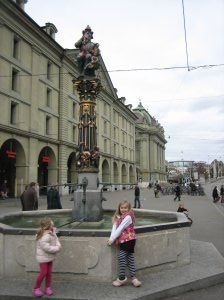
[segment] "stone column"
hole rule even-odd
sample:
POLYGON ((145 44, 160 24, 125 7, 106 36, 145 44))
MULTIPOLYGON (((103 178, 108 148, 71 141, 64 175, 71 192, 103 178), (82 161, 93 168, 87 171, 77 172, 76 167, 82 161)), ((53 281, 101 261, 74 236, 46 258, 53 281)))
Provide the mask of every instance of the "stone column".
POLYGON ((29 175, 28 177, 30 182, 37 182, 38 172, 38 162, 39 152, 37 152, 38 148, 38 140, 33 138, 30 138, 29 143, 29 175))
POLYGON ((81 77, 76 80, 72 80, 78 92, 80 99, 79 131, 79 136, 78 141, 79 145, 78 168, 78 183, 80 186, 74 193, 74 201, 73 218, 78 221, 87 222, 97 222, 103 220, 102 199, 102 195, 98 184, 99 180, 98 176, 99 170, 99 150, 97 146, 96 123, 96 98, 101 89, 101 84, 99 79, 95 78, 91 79, 81 77))

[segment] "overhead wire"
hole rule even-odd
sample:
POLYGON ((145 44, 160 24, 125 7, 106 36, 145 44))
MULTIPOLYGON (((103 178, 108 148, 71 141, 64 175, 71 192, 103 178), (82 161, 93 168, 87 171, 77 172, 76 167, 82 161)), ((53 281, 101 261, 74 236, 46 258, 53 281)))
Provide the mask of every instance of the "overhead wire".
POLYGON ((162 102, 175 101, 180 102, 184 101, 197 100, 208 100, 212 98, 222 98, 219 100, 224 100, 224 94, 219 94, 221 95, 207 96, 194 97, 182 98, 172 98, 162 99, 154 100, 150 100, 150 104, 152 102, 162 102))
POLYGON ((189 69, 189 71, 198 69, 203 68, 221 67, 224 66, 224 63, 221 63, 217 64, 202 65, 196 66, 182 66, 164 67, 160 67, 144 68, 140 68, 122 69, 118 69, 106 71, 110 73, 115 72, 127 72, 144 71, 161 71, 170 70, 185 69, 189 69))
POLYGON ((185 43, 185 49, 186 53, 187 65, 188 71, 190 71, 189 63, 188 52, 187 37, 186 28, 185 15, 184 0, 182 0, 182 4, 183 18, 184 29, 185 43))
MULTIPOLYGON (((162 67, 142 68, 137 68, 125 69, 105 70, 105 71, 101 69, 101 70, 97 72, 105 73, 122 72, 128 72, 147 71, 160 71, 171 70, 184 69, 188 69, 188 67, 186 66, 174 66, 172 67, 162 67)), ((194 70, 202 68, 207 68, 220 67, 224 66, 224 63, 220 63, 218 64, 201 65, 197 66, 189 66, 189 70, 194 70)), ((39 76, 47 76, 47 73, 40 73, 36 74, 17 74, 17 76, 32 76, 30 77, 39 76)), ((8 75, 0 75, 0 77, 5 77, 3 78, 12 77, 12 74, 8 75)), ((61 75, 69 75, 72 73, 66 72, 62 72, 61 75)), ((57 76, 59 75, 59 71, 58 73, 51 73, 51 76, 57 76)))
POLYGON ((187 135, 181 134, 183 135, 176 135, 176 134, 174 135, 170 134, 168 138, 169 138, 169 139, 173 137, 182 138, 186 138, 198 140, 204 141, 208 141, 212 142, 210 141, 217 142, 224 142, 224 137, 223 139, 219 139, 205 138, 200 138, 195 136, 187 135))

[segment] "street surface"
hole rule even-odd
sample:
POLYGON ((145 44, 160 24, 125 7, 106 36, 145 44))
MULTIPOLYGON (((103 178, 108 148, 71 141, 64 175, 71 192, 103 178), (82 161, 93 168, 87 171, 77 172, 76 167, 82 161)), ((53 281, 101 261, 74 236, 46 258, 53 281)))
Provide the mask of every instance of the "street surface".
MULTIPOLYGON (((215 204, 212 201, 211 193, 214 185, 220 186, 224 181, 224 179, 211 184, 207 184, 205 188, 207 195, 205 196, 195 196, 183 195, 181 198, 181 202, 183 202, 185 207, 189 210, 190 216, 193 220, 193 224, 190 230, 191 232, 191 239, 196 240, 209 242, 213 243, 220 253, 224 256, 224 207, 221 203, 215 204)), ((154 197, 153 189, 147 189, 145 188, 140 190, 140 196, 142 208, 154 210, 177 211, 178 205, 178 201, 173 201, 174 195, 160 195, 159 199, 154 197)), ((200 290, 190 292, 177 296, 165 299, 167 300, 195 300, 200 298, 202 300, 210 300, 214 299, 219 300, 224 300, 224 283, 219 285, 200 290)), ((103 203, 103 207, 116 209, 120 201, 125 199, 129 201, 133 204, 134 200, 134 189, 126 190, 110 192, 104 192, 103 196, 108 200, 103 203)), ((0 216, 6 213, 21 210, 20 199, 7 199, 5 200, 0 200, 0 216)), ((64 196, 61 200, 63 208, 72 208, 74 203, 70 200, 72 195, 64 196)), ((39 201, 39 209, 46 209, 46 197, 42 197, 39 201)))

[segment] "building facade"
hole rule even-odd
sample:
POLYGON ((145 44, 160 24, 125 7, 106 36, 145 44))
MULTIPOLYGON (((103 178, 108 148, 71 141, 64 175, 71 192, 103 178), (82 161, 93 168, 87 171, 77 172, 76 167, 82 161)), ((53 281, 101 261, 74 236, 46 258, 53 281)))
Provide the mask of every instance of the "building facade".
POLYGON ((209 164, 211 165, 208 165, 209 174, 209 178, 212 179, 223 178, 224 176, 224 164, 222 160, 214 159, 216 160, 214 160, 209 164))
MULTIPOLYGON (((55 40, 57 29, 53 23, 47 23, 42 28, 30 18, 24 11, 25 0, 0 0, 0 36, 1 40, 0 47, 0 101, 1 105, 0 116, 0 185, 4 180, 8 180, 9 196, 19 196, 25 185, 32 181, 38 182, 41 187, 56 183, 63 184, 67 182, 76 182, 77 173, 76 166, 76 156, 78 149, 79 98, 71 80, 79 76, 75 60, 76 50, 63 49, 55 40)), ((125 99, 118 97, 108 74, 102 58, 101 59, 101 68, 97 74, 101 81, 103 88, 97 100, 97 139, 101 154, 99 170, 99 176, 100 182, 125 183, 136 183, 135 137, 137 127, 137 138, 138 140, 145 130, 140 124, 136 124, 138 117, 135 111, 125 104, 125 99)), ((153 163, 153 158, 157 160, 156 167, 147 163, 148 171, 152 166, 154 171, 162 174, 164 154, 154 157, 150 155, 150 162, 153 163)), ((165 140, 161 138, 162 134, 154 133, 150 138, 161 140, 165 145, 165 140)), ((61 193, 67 193, 69 188, 61 186, 61 193)), ((145 167, 143 163, 138 166, 138 171, 145 167)), ((151 154, 156 150, 151 142, 151 154)))
POLYGON ((159 124, 157 120, 150 115, 148 111, 144 108, 140 102, 137 108, 133 109, 133 113, 134 112, 138 118, 136 121, 135 151, 136 155, 136 166, 137 178, 144 183, 154 182, 158 181, 161 182, 165 182, 167 179, 167 175, 165 165, 165 147, 166 141, 164 135, 164 131, 163 127, 159 124))

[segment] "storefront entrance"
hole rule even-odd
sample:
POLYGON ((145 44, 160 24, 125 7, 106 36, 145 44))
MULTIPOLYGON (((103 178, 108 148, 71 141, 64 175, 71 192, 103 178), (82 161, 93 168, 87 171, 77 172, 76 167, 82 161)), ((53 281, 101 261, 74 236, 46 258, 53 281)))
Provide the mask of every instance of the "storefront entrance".
POLYGON ((6 181, 7 188, 8 192, 8 196, 11 197, 19 196, 26 181, 25 155, 24 150, 21 144, 17 140, 13 139, 9 139, 3 143, 0 149, 0 186, 2 186, 3 182, 6 181))
POLYGON ((53 150, 49 147, 47 146, 42 149, 39 155, 38 162, 38 181, 40 188, 40 194, 46 194, 47 192, 47 186, 50 185, 57 184, 58 180, 56 159, 53 150))

